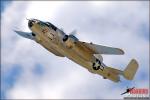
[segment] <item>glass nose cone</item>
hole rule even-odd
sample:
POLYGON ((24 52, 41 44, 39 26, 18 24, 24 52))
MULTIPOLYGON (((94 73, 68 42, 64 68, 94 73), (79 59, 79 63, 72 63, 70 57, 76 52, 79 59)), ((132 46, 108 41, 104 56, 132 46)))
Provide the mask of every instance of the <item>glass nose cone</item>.
POLYGON ((29 29, 30 28, 33 26, 34 22, 33 20, 29 20, 28 25, 29 29))

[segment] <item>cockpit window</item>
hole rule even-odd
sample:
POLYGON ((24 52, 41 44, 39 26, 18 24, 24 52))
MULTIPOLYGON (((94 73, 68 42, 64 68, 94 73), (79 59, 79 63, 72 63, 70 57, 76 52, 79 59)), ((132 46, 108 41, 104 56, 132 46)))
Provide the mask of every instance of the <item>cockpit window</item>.
POLYGON ((54 30, 56 31, 57 29, 57 27, 56 27, 52 24, 49 22, 44 23, 49 27, 50 27, 54 30))
POLYGON ((47 22, 45 23, 49 26, 51 26, 51 23, 47 22))
POLYGON ((38 24, 43 27, 44 26, 50 27, 51 28, 56 31, 57 29, 57 27, 56 27, 52 24, 49 22, 44 22, 46 23, 42 22, 39 22, 38 24))
POLYGON ((38 24, 43 27, 44 25, 45 27, 45 23, 41 22, 38 23, 38 24))

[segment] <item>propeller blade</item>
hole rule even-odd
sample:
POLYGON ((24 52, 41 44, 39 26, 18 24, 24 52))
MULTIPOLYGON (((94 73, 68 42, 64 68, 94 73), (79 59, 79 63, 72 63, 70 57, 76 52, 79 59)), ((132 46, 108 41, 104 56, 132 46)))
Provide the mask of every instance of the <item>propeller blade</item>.
POLYGON ((59 29, 64 32, 64 29, 62 28, 59 29))
POLYGON ((27 18, 26 18, 26 20, 31 20, 27 18))
POLYGON ((76 35, 78 33, 76 32, 78 31, 74 30, 70 33, 68 34, 71 35, 76 35))

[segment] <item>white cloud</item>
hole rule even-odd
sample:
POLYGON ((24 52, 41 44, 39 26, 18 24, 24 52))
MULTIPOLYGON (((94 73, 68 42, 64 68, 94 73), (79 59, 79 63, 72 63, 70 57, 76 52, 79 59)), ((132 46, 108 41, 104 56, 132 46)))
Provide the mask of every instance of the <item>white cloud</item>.
POLYGON ((14 1, 2 14, 2 27, 1 25, 2 33, 2 69, 6 74, 8 69, 12 67, 13 64, 20 64, 24 71, 14 85, 6 94, 7 98, 26 98, 30 99, 34 98, 43 98, 41 99, 55 98, 59 99, 64 98, 64 99, 69 98, 95 98, 93 99, 102 98, 121 98, 120 93, 124 90, 121 86, 125 84, 121 83, 114 83, 108 80, 103 80, 100 76, 92 74, 85 69, 78 65, 72 62, 66 58, 57 57, 50 53, 41 46, 34 42, 30 40, 25 39, 17 35, 12 31, 16 25, 20 30, 29 31, 27 24, 26 18, 37 18, 45 21, 49 21, 53 23, 60 28, 62 27, 67 33, 76 28, 80 34, 76 34, 81 40, 86 41, 91 41, 99 44, 111 46, 120 47, 124 49, 126 54, 123 56, 104 56, 104 61, 106 65, 122 69, 124 69, 128 63, 131 58, 136 58, 140 64, 139 69, 137 76, 133 82, 131 83, 141 87, 145 84, 144 86, 148 86, 148 80, 139 81, 142 80, 139 78, 142 72, 144 72, 148 75, 149 60, 148 51, 149 45, 149 41, 139 35, 139 27, 144 23, 148 24, 148 8, 147 4, 139 2, 90 2, 86 2, 50 1, 40 1, 26 2, 14 1), (37 76, 32 72, 34 67, 38 62, 45 68, 43 76, 37 76))

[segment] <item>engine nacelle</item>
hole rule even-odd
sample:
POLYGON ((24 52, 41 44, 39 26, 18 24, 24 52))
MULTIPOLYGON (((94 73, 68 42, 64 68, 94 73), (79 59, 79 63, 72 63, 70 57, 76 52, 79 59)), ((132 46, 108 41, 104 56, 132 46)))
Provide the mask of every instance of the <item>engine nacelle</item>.
POLYGON ((65 43, 66 47, 71 48, 74 46, 76 41, 78 41, 78 40, 75 36, 71 35, 65 35, 63 38, 63 42, 65 43))

